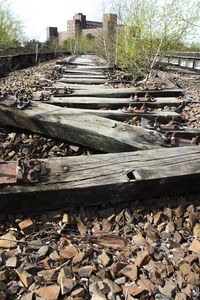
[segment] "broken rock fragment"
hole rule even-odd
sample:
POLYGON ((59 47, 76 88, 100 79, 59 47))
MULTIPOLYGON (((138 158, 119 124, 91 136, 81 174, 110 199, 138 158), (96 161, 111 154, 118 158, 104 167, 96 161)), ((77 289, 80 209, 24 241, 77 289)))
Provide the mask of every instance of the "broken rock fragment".
POLYGON ((27 293, 29 294, 24 295, 19 299, 23 300, 32 300, 33 298, 33 293, 27 293))
POLYGON ((191 266, 187 263, 183 263, 182 265, 181 263, 180 270, 183 275, 186 275, 190 273, 191 271, 191 266))
POLYGON ((15 248, 17 244, 16 243, 16 238, 13 232, 11 231, 10 231, 6 234, 1 236, 0 239, 0 248, 15 248))
POLYGON ((94 266, 83 266, 85 267, 80 268, 78 272, 81 278, 82 277, 86 278, 90 277, 95 268, 94 266))
POLYGON ((135 265, 139 267, 147 262, 149 256, 149 252, 147 251, 141 251, 137 253, 137 255, 136 259, 134 263, 135 263, 135 265))
POLYGON ((138 274, 138 270, 136 265, 134 264, 130 264, 128 265, 119 272, 119 274, 121 274, 128 278, 129 280, 133 281, 133 282, 137 280, 138 274))
POLYGON ((73 288, 75 284, 74 280, 70 278, 62 277, 60 281, 61 293, 63 295, 69 293, 73 288))
POLYGON ((176 300, 187 300, 187 296, 183 293, 177 293, 175 299, 176 300))
POLYGON ((146 279, 141 279, 140 281, 139 279, 138 285, 145 290, 147 290, 148 291, 150 295, 154 295, 158 290, 158 289, 150 280, 146 279))
POLYGON ((117 237, 113 236, 104 236, 99 238, 99 244, 106 247, 114 249, 124 249, 125 246, 125 242, 121 239, 117 237))
POLYGON ((77 220, 77 227, 79 232, 81 236, 85 236, 86 234, 86 227, 80 218, 77 218, 76 222, 77 220))
POLYGON ((81 263, 85 257, 86 255, 86 253, 84 252, 79 252, 74 256, 73 261, 74 264, 79 263, 81 263))
POLYGON ((43 246, 39 249, 37 255, 38 253, 39 257, 44 257, 47 253, 49 249, 49 247, 50 246, 46 245, 44 246, 43 246))
POLYGON ((51 269, 49 270, 43 270, 37 273, 37 275, 45 281, 50 282, 48 281, 56 280, 57 276, 57 270, 55 269, 51 269))
POLYGON ((33 232, 34 230, 34 225, 33 221, 29 218, 30 219, 27 219, 19 223, 18 225, 21 230, 21 232, 25 235, 27 235, 33 232))
POLYGON ((67 246, 63 248, 60 249, 60 254, 63 258, 70 259, 74 257, 78 252, 76 247, 74 245, 70 245, 68 246, 67 246))
POLYGON ((131 295, 137 297, 141 296, 141 294, 145 291, 142 287, 135 285, 133 286, 124 286, 123 288, 125 296, 126 295, 129 294, 127 295, 131 295))
POLYGON ((159 290, 161 294, 169 298, 172 298, 172 300, 175 296, 177 288, 176 284, 169 282, 167 282, 164 287, 159 287, 159 290))
POLYGON ((63 215, 62 222, 68 225, 71 224, 71 218, 69 214, 65 213, 63 215))
POLYGON ((61 268, 57 278, 57 282, 60 284, 62 278, 72 278, 72 274, 71 269, 70 267, 65 267, 61 268))
POLYGON ((17 260, 16 256, 12 257, 11 257, 6 260, 6 266, 12 268, 16 268, 17 264, 17 260))
POLYGON ((71 293, 71 297, 75 298, 79 298, 80 297, 81 298, 85 296, 85 292, 84 288, 81 287, 76 289, 71 293))
POLYGON ((192 285, 193 286, 199 286, 200 280, 200 274, 198 274, 194 272, 191 272, 187 275, 186 279, 187 283, 192 285))
POLYGON ((48 286, 40 288, 35 291, 36 294, 42 298, 48 300, 57 300, 59 296, 60 292, 60 287, 57 285, 50 285, 52 286, 48 286))
POLYGON ((98 256, 98 258, 101 262, 104 267, 108 266, 109 262, 110 264, 111 259, 109 255, 108 256, 106 252, 103 252, 102 254, 98 256))
POLYGON ((193 240, 193 241, 188 250, 196 253, 200 254, 200 241, 198 240, 193 240))
POLYGON ((194 226, 193 231, 194 236, 197 236, 195 237, 200 238, 200 224, 198 223, 194 226))
POLYGON ((122 288, 116 283, 111 280, 107 279, 105 279, 104 282, 107 283, 108 286, 110 290, 113 294, 117 294, 121 292, 122 290, 122 288))
POLYGON ((146 242, 142 235, 138 234, 140 235, 135 235, 132 237, 134 242, 137 246, 145 246, 146 242))
POLYGON ((20 280, 27 289, 34 281, 34 280, 33 276, 26 271, 21 268, 18 268, 16 271, 17 275, 18 275, 20 280))
POLYGON ((0 282, 6 280, 7 276, 7 272, 5 269, 4 271, 0 271, 0 282))

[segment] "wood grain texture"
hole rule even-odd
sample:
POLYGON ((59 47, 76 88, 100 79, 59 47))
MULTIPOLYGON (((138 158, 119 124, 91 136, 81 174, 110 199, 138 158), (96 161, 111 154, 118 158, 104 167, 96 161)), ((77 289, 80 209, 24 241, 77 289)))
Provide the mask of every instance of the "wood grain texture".
MULTIPOLYGON (((16 210, 23 204, 29 205, 36 210, 53 208, 59 205, 63 207, 67 205, 90 205, 110 203, 134 199, 147 199, 152 196, 181 193, 190 188, 190 191, 199 191, 200 187, 198 183, 200 176, 200 149, 196 146, 188 147, 152 150, 123 153, 96 155, 88 156, 72 157, 57 159, 42 160, 46 165, 48 170, 48 174, 42 177, 40 183, 19 185, 14 184, 0 188, 0 209, 6 209, 6 201, 13 204, 16 210), (31 202, 31 199, 35 199, 35 201, 31 202), (18 200, 18 206, 15 207, 16 204, 18 200)), ((30 209, 30 207, 24 207, 24 209, 30 209)))
POLYGON ((5 126, 8 125, 29 130, 34 132, 68 141, 74 143, 85 146, 105 152, 116 152, 131 151, 145 149, 159 148, 163 142, 162 135, 154 131, 145 130, 145 129, 128 125, 123 123, 86 113, 83 111, 79 112, 74 109, 65 109, 52 105, 33 101, 31 106, 22 111, 16 108, 0 107, 0 124, 5 126))
MULTIPOLYGON (((157 121, 170 120, 173 118, 174 120, 181 119, 181 115, 175 112, 152 112, 145 112, 137 111, 129 112, 125 111, 125 112, 120 109, 116 110, 107 110, 89 109, 85 109, 71 108, 65 107, 62 112, 63 117, 65 113, 68 118, 68 114, 77 115, 82 114, 86 114, 90 115, 91 114, 96 116, 110 119, 125 122, 123 121, 127 121, 136 116, 141 117, 147 118, 148 119, 155 120, 157 117, 157 121)), ((55 104, 51 102, 50 102, 50 104, 55 104)))
POLYGON ((67 78, 63 77, 58 80, 58 82, 66 83, 79 84, 86 84, 91 85, 91 84, 95 85, 104 84, 107 82, 107 79, 102 79, 92 78, 86 79, 88 78, 67 78))
POLYGON ((155 98, 155 101, 147 101, 142 98, 138 101, 133 101, 129 98, 106 98, 86 97, 53 97, 50 102, 53 104, 60 106, 64 106, 73 108, 92 109, 108 108, 113 109, 117 109, 121 108, 126 107, 130 104, 134 107, 140 107, 144 104, 148 107, 154 108, 158 108, 166 106, 172 106, 176 107, 183 103, 183 100, 174 97, 168 98, 160 98, 162 97, 155 98))
POLYGON ((83 71, 75 69, 68 69, 64 67, 62 69, 64 73, 74 75, 98 75, 96 76, 100 75, 104 74, 104 73, 100 71, 101 72, 95 71, 83 71))
MULTIPOLYGON (((136 94, 140 97, 144 97, 147 91, 142 91, 136 88, 110 88, 102 89, 104 88, 99 89, 99 87, 94 88, 89 90, 76 90, 75 84, 74 87, 72 94, 67 95, 70 97, 79 96, 98 97, 119 98, 126 98, 136 94)), ((177 97, 183 95, 183 91, 179 89, 166 89, 164 90, 148 90, 149 95, 151 95, 154 97, 177 97)))
POLYGON ((68 75, 63 75, 62 78, 69 79, 88 79, 86 80, 91 79, 106 79, 108 78, 104 75, 97 75, 83 74, 85 75, 79 74, 80 75, 76 74, 72 74, 68 75))

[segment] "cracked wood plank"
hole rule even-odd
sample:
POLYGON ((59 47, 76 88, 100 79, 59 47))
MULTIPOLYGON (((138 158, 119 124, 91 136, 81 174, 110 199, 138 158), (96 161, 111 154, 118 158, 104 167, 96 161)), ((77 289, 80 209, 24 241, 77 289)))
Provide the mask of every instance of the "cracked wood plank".
POLYGON ((173 89, 153 90, 148 90, 142 91, 136 88, 110 88, 102 89, 104 88, 99 89, 98 86, 94 89, 82 90, 76 90, 76 85, 72 86, 71 86, 73 90, 71 94, 68 95, 68 97, 80 96, 97 97, 119 98, 126 98, 136 94, 140 97, 144 97, 147 91, 151 96, 156 97, 175 97, 182 96, 184 92, 180 89, 173 89))
POLYGON ((45 90, 39 92, 33 93, 38 95, 42 92, 44 92, 48 90, 51 90, 56 88, 59 92, 54 94, 55 97, 79 97, 112 98, 130 98, 130 96, 134 96, 136 93, 138 97, 144 97, 148 91, 149 95, 155 98, 160 97, 167 97, 165 98, 183 96, 183 90, 179 89, 175 89, 153 90, 147 90, 149 91, 144 90, 140 90, 136 88, 127 88, 123 89, 119 88, 113 89, 103 85, 97 85, 99 86, 91 85, 65 84, 57 82, 52 86, 48 87, 47 86, 45 90), (70 88, 72 89, 72 93, 71 94, 67 94, 63 91, 66 86, 66 88, 70 88))
POLYGON ((94 84, 92 85, 105 84, 107 81, 107 79, 102 79, 92 78, 86 79, 88 78, 68 78, 62 77, 64 78, 60 78, 57 82, 67 83, 78 84, 90 84, 88 85, 94 84))
POLYGON ((83 71, 75 69, 69 69, 62 67, 62 71, 67 74, 76 75, 92 75, 96 76, 100 75, 101 76, 105 76, 103 72, 93 71, 83 71))
POLYGON ((19 209, 28 210, 33 209, 37 210, 61 207, 68 205, 93 205, 105 203, 115 203, 121 201, 136 199, 147 199, 155 196, 179 193, 186 191, 199 191, 200 167, 200 149, 196 146, 189 147, 173 148, 111 154, 104 154, 98 155, 49 159, 40 160, 47 165, 48 174, 42 176, 39 183, 19 185, 21 184, 6 185, 0 188, 0 196, 1 194, 0 207, 3 211, 11 208, 15 210, 19 209))
POLYGON ((77 75, 72 74, 74 75, 70 74, 72 75, 63 75, 62 79, 63 78, 68 79, 74 79, 72 80, 77 79, 106 79, 108 78, 104 75, 89 75, 91 74, 83 75, 78 74, 80 75, 76 74, 77 75))
MULTIPOLYGON (((64 118, 65 113, 67 118, 69 114, 71 114, 75 116, 81 114, 79 115, 86 114, 91 114, 96 116, 110 119, 120 121, 126 121, 136 116, 141 117, 143 117, 147 119, 155 120, 156 117, 158 121, 169 120, 173 119, 176 120, 181 119, 181 115, 175 112, 166 112, 168 111, 162 112, 144 112, 140 111, 126 112, 128 111, 123 112, 121 109, 115 110, 106 110, 90 109, 86 109, 70 108, 66 107, 62 110, 61 114, 64 118)), ((49 101, 50 104, 54 105, 54 103, 50 102, 49 101)))
MULTIPOLYGON (((140 107, 144 104, 148 107, 155 108, 167 106, 178 106, 184 102, 184 100, 173 97, 169 98, 160 98, 162 97, 155 98, 155 101, 149 101, 145 100, 142 98, 138 101, 132 101, 131 99, 127 98, 106 98, 86 97, 52 97, 50 101, 50 103, 60 106, 65 106, 73 108, 92 109, 108 108, 113 109, 117 109, 121 108, 126 107, 130 104, 134 107, 140 107)), ((35 99, 39 101, 39 98, 35 99)))
POLYGON ((0 124, 6 126, 8 125, 28 130, 52 137, 57 138, 85 146, 105 152, 115 152, 132 151, 142 149, 160 148, 163 143, 163 136, 157 132, 146 130, 142 128, 125 124, 115 121, 82 112, 79 112, 61 108, 53 105, 36 102, 32 102, 32 105, 28 107, 24 110, 20 110, 16 108, 0 107, 0 124))

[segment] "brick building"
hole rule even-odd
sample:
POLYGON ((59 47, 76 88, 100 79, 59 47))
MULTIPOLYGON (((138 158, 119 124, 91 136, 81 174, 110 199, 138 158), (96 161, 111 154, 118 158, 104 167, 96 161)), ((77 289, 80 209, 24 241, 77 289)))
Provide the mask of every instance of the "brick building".
POLYGON ((89 21, 86 19, 86 15, 84 15, 81 13, 76 13, 73 18, 72 20, 68 20, 67 23, 67 32, 69 37, 75 38, 78 34, 82 34, 84 35, 88 33, 95 35, 98 30, 96 30, 94 29, 102 28, 103 24, 102 22, 93 21, 89 21))
POLYGON ((59 37, 59 44, 60 42, 61 46, 66 39, 67 41, 68 35, 67 31, 62 31, 58 33, 59 37))
POLYGON ((116 32, 117 22, 117 15, 113 14, 104 14, 103 17, 103 22, 91 21, 86 20, 86 15, 85 15, 81 13, 76 13, 73 17, 73 19, 67 21, 67 31, 58 32, 57 27, 48 27, 47 30, 47 39, 48 41, 52 41, 55 37, 59 37, 60 44, 61 43, 63 43, 66 39, 70 37, 74 39, 79 35, 85 35, 89 34, 95 37, 99 36, 104 31, 107 36, 111 36, 114 37, 116 32))
POLYGON ((47 41, 52 41, 54 39, 59 37, 58 31, 57 27, 47 27, 47 41))
POLYGON ((116 37, 117 23, 117 15, 115 14, 104 14, 103 17, 103 30, 105 33, 105 35, 109 37, 114 38, 116 37))

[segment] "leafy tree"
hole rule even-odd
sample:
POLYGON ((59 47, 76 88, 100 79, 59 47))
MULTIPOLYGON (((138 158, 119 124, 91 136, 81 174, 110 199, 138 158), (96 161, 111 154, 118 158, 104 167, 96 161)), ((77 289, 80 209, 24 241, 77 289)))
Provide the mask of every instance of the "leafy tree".
POLYGON ((200 43, 196 43, 192 42, 187 48, 186 50, 197 52, 200 52, 200 43))
POLYGON ((64 41, 62 45, 62 49, 65 51, 71 51, 70 46, 70 38, 68 38, 65 40, 64 41))
POLYGON ((83 53, 94 52, 95 50, 95 46, 96 48, 95 43, 96 43, 95 38, 92 34, 88 33, 90 34, 88 34, 84 36, 83 35, 79 37, 78 46, 77 50, 78 50, 79 53, 83 53))
POLYGON ((16 19, 13 15, 8 3, 6 0, 0 0, 0 47, 1 49, 5 49, 16 46, 15 45, 17 40, 20 38, 22 30, 22 26, 21 21, 16 19))
POLYGON ((34 39, 28 41, 24 41, 24 47, 28 49, 35 49, 38 45, 38 48, 41 48, 42 44, 42 43, 34 39))
POLYGON ((85 34, 87 35, 85 36, 87 40, 94 40, 95 39, 94 35, 91 34, 91 33, 87 33, 89 34, 85 34))
POLYGON ((59 38, 56 37, 52 39, 49 43, 49 48, 53 50, 54 50, 55 54, 56 55, 59 48, 59 38))
POLYGON ((185 47, 185 42, 192 37, 192 33, 196 33, 197 31, 195 27, 200 18, 200 0, 185 0, 184 2, 181 0, 162 0, 137 0, 133 1, 127 0, 112 0, 113 10, 120 16, 119 20, 122 26, 118 26, 118 30, 116 42, 116 59, 121 68, 135 73, 136 72, 143 75, 148 79, 151 74, 152 69, 156 66, 166 52, 173 50, 180 50, 185 47))
POLYGON ((79 35, 78 37, 74 38, 70 37, 64 41, 62 45, 62 49, 66 51, 69 51, 74 54, 77 53, 81 53, 96 52, 96 38, 90 33, 86 35, 79 35))
POLYGON ((62 44, 62 48, 64 51, 68 51, 72 53, 73 54, 77 53, 76 52, 77 47, 78 39, 76 39, 72 37, 68 37, 62 44))

